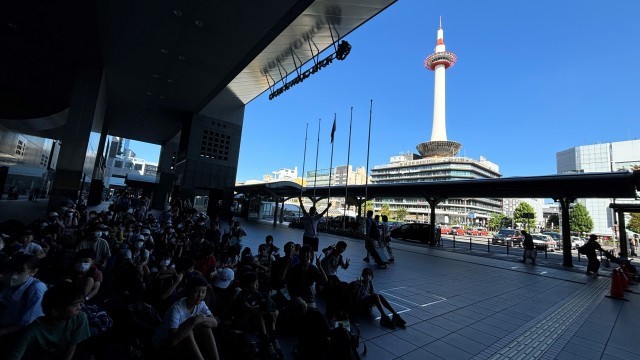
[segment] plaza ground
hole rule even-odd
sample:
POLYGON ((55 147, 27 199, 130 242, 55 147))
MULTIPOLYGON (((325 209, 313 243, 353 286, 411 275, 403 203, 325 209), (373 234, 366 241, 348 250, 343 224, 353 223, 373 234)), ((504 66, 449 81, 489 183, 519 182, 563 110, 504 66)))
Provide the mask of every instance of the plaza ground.
MULTIPOLYGON (((377 310, 355 319, 368 348, 365 359, 634 359, 640 359, 640 344, 637 330, 640 323, 640 287, 631 285, 632 293, 625 293, 626 301, 604 297, 609 293, 611 280, 606 270, 601 277, 593 278, 584 275, 586 263, 574 261, 574 268, 561 267, 561 258, 540 257, 536 266, 521 263, 519 253, 490 252, 475 249, 470 251, 464 246, 433 248, 417 243, 399 241, 394 243, 396 263, 386 269, 374 269, 376 290, 387 298, 408 323, 406 329, 390 330, 379 326, 377 310)), ((241 221, 249 235, 242 241, 255 252, 267 234, 274 235, 275 244, 281 248, 286 241, 301 242, 303 231, 269 223, 241 221)), ((339 271, 338 276, 345 281, 354 281, 368 264, 362 261, 364 250, 362 241, 322 233, 320 248, 342 240, 348 243, 344 256, 351 259, 349 270, 339 271)), ((34 203, 23 200, 1 200, 0 205, 0 221, 16 218, 26 222, 45 215, 46 201, 34 203)), ((292 358, 290 351, 294 339, 282 339, 287 359, 292 358)))

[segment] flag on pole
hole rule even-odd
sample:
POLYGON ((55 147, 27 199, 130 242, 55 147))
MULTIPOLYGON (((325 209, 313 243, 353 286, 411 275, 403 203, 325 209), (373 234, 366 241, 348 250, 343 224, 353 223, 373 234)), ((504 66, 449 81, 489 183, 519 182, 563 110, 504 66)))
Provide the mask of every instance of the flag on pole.
POLYGON ((334 134, 336 130, 336 120, 334 116, 333 128, 332 126, 331 135, 331 142, 333 145, 334 139, 334 134))

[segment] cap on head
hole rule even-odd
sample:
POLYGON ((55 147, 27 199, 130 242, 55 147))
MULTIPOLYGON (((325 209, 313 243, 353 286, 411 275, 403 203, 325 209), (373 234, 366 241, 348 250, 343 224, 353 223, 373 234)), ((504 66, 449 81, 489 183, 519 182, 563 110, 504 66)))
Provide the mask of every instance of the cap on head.
POLYGON ((56 212, 50 212, 48 216, 51 217, 57 217, 60 215, 56 212))
POLYGON ((232 269, 228 268, 220 268, 217 272, 216 279, 214 282, 214 286, 225 290, 234 279, 234 273, 232 269))

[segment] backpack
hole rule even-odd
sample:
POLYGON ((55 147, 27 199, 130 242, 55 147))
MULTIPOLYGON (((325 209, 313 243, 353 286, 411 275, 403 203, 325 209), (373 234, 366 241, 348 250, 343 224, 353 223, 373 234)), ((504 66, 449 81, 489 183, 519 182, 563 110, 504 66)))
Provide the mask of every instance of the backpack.
MULTIPOLYGON (((338 325, 330 330, 331 348, 331 359, 342 360, 360 360, 361 358, 358 349, 361 337, 359 329, 354 324, 350 324, 348 329, 344 327, 342 323, 338 323, 338 325)), ((367 350, 363 340, 364 348, 362 355, 366 356, 367 350)))
POLYGON ((380 238, 380 231, 378 227, 378 225, 376 221, 372 220, 370 226, 368 234, 369 238, 370 239, 375 240, 379 240, 380 238))

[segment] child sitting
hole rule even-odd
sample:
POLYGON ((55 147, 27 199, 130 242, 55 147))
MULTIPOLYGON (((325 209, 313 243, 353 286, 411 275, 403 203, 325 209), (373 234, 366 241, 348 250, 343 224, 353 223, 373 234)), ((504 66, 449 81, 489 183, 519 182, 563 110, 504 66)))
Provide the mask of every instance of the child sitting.
POLYGON ((163 324, 154 337, 154 342, 161 348, 162 352, 168 354, 167 358, 212 359, 219 359, 216 342, 212 330, 218 323, 203 301, 206 295, 208 283, 204 277, 197 275, 188 279, 186 297, 179 300, 169 308, 164 317, 163 324))
POLYGON ((376 293, 373 287, 372 281, 373 277, 373 271, 369 268, 363 268, 361 276, 361 280, 358 280, 359 286, 355 295, 355 304, 356 308, 369 308, 375 305, 381 315, 380 322, 381 326, 393 329, 395 324, 400 327, 405 327, 406 323, 388 302, 384 296, 376 293), (390 310, 393 316, 391 320, 383 308, 390 310))
POLYGON ((86 314, 81 309, 83 294, 75 285, 69 282, 62 282, 48 290, 44 295, 42 306, 45 315, 37 319, 26 328, 26 333, 21 337, 13 351, 9 354, 8 359, 72 359, 76 350, 76 345, 90 336, 90 330, 86 314))

